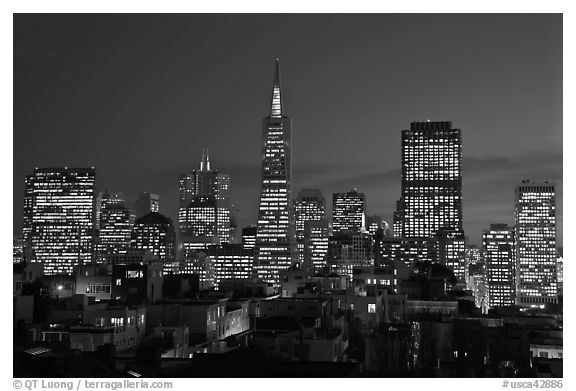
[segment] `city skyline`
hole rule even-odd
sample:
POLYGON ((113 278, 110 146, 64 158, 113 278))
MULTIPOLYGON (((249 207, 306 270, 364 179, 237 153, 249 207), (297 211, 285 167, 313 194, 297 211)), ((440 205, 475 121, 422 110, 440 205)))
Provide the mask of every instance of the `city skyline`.
POLYGON ((15 15, 15 29, 14 234, 20 234, 24 178, 35 167, 96 166, 96 189, 123 193, 131 200, 144 191, 160 195, 160 212, 177 222, 179 174, 195 169, 203 148, 209 148, 213 164, 231 176, 232 199, 239 210, 239 227, 256 223, 258 202, 260 120, 267 112, 272 59, 280 57, 283 69, 283 95, 294 124, 293 160, 294 164, 293 196, 305 187, 319 188, 325 197, 354 188, 368 195, 367 213, 382 215, 390 225, 400 187, 400 136, 413 120, 450 121, 463 132, 463 228, 472 243, 480 244, 482 231, 492 223, 514 223, 514 185, 524 179, 555 182, 557 190, 558 246, 562 240, 561 15, 278 15, 273 24, 260 15, 211 16, 201 15, 156 16, 154 27, 147 26, 147 16, 84 16, 77 18, 15 15), (239 37, 205 34, 187 44, 185 29, 205 31, 213 18, 236 24, 262 19, 257 39, 233 49, 230 42, 254 33, 239 27, 239 37), (266 34, 272 26, 288 23, 298 17, 303 29, 292 41, 304 44, 298 51, 287 42, 257 52, 271 39, 266 34), (328 29, 336 37, 346 36, 336 48, 314 23, 328 26, 340 19, 350 21, 345 27, 328 29), (152 30, 150 46, 135 44, 136 33, 145 27, 152 30), (125 77, 130 64, 137 70, 124 85, 105 90, 116 77, 125 77), (481 36, 474 32, 487 17, 495 28, 481 36), (100 47, 96 32, 105 34, 100 39, 123 39, 107 48, 100 47), (361 40, 351 59, 334 59, 336 51, 346 53, 361 40), (182 65, 163 61, 156 49, 173 61, 180 52, 182 65), (168 151, 162 159, 150 159, 159 147, 168 151), (489 47, 491 33, 502 37, 500 44, 489 47), (417 29, 409 34, 403 25, 411 18, 417 29), (447 38, 451 28, 460 28, 463 36, 447 38), (66 25, 79 33, 75 38, 62 32, 66 25), (424 36, 427 27, 439 22, 431 37, 424 36), (85 146, 80 141, 90 134, 99 136, 85 146), (386 34, 393 26, 402 30, 389 39, 386 34), (312 153, 324 142, 322 159, 312 153), (198 59, 187 50, 199 44, 198 59), (371 51, 380 40, 385 53, 371 51), (114 104, 101 100, 114 91, 114 104), (314 43, 323 43, 317 53, 309 52, 314 43), (541 28, 534 32, 530 24, 537 18, 541 28), (159 34, 160 26, 168 27, 168 21, 174 22, 167 32, 159 34), (156 92, 141 98, 144 87, 156 92), (44 34, 44 43, 38 47, 38 33, 44 34), (46 143, 55 147, 50 152, 42 150, 46 143), (355 34, 349 30, 352 25, 360 26, 355 34), (232 139, 227 144, 220 141, 227 135, 232 139), (476 73, 469 78, 473 61, 476 73), (424 65, 412 65, 421 57, 424 65), (463 37, 473 40, 465 47, 463 37), (59 20, 58 26, 50 26, 52 20, 59 20), (405 50, 410 43, 417 45, 411 50, 405 50), (111 153, 101 153, 106 145, 111 153), (133 158, 125 160, 123 151, 133 158))
MULTIPOLYGON (((191 378, 198 377, 519 378, 563 378, 564 348, 562 205, 562 14, 370 14, 235 14, 84 14, 52 15, 14 14, 14 96, 13 377, 191 378)), ((541 387, 562 387, 562 380, 538 381, 541 387)))

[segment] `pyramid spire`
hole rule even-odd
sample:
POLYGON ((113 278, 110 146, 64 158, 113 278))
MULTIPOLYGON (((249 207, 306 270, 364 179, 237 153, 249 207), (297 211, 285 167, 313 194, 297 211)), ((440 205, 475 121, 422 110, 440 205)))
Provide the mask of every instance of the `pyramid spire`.
POLYGON ((209 152, 208 148, 206 148, 206 154, 205 163, 205 167, 207 171, 210 171, 210 167, 209 152))
POLYGON ((282 117, 283 111, 283 107, 281 98, 280 77, 279 59, 276 57, 275 68, 275 74, 273 88, 271 107, 270 117, 282 117))

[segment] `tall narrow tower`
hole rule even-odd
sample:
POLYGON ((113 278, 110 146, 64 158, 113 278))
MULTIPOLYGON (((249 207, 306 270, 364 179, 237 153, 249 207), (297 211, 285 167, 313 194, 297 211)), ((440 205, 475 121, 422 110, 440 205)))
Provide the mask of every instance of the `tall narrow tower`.
POLYGON ((297 261, 294 218, 291 191, 292 170, 291 159, 291 119, 285 115, 281 95, 279 62, 276 58, 276 68, 272 94, 270 115, 263 120, 262 180, 256 239, 254 268, 259 278, 278 286, 279 282, 279 271, 287 268, 297 261))
POLYGON ((516 186, 515 193, 516 252, 517 275, 516 284, 516 304, 525 307, 538 307, 557 303, 556 245, 555 185, 551 183, 532 183, 526 180, 516 186))

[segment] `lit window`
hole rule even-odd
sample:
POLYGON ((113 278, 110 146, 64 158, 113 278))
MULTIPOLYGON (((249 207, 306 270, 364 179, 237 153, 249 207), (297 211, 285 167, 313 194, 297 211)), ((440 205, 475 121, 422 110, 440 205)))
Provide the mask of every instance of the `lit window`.
POLYGON ((376 313, 376 304, 368 304, 368 313, 376 313))

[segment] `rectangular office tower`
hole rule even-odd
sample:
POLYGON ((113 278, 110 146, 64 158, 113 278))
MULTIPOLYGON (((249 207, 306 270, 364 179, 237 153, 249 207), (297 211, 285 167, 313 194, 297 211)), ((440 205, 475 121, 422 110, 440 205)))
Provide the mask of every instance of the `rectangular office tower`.
POLYGON ((516 252, 517 271, 516 304, 527 307, 541 307, 550 303, 557 303, 556 244, 555 191, 554 185, 547 182, 541 184, 537 183, 531 183, 526 180, 516 186, 515 195, 516 252))
POLYGON ((304 260, 304 240, 305 226, 306 222, 317 221, 324 219, 325 215, 325 200, 320 190, 316 189, 304 189, 299 192, 294 204, 296 237, 298 249, 298 261, 302 264, 304 260))
POLYGON ((106 261, 113 254, 126 252, 130 246, 131 235, 135 220, 135 215, 134 211, 128 208, 125 201, 121 198, 121 195, 115 195, 115 197, 110 199, 104 204, 99 213, 99 219, 98 223, 99 229, 99 235, 97 247, 97 256, 94 258, 98 261, 106 261))
POLYGON ((364 193, 360 193, 355 189, 345 193, 333 193, 333 214, 332 218, 333 234, 337 235, 346 231, 362 232, 365 228, 366 224, 366 197, 364 193))
POLYGON ((402 131, 402 167, 401 196, 395 216, 395 225, 399 222, 398 233, 403 237, 434 237, 439 230, 462 231, 462 145, 461 130, 452 128, 452 122, 412 122, 410 129, 402 131))
POLYGON ((94 168, 36 168, 32 176, 27 181, 26 195, 28 196, 31 208, 30 221, 30 235, 32 249, 37 261, 44 264, 44 275, 65 274, 72 275, 75 267, 91 261, 91 245, 92 239, 95 172, 94 168))
POLYGON ((279 61, 276 59, 276 69, 273 89, 270 115, 264 119, 264 126, 262 140, 262 179, 258 218, 254 268, 259 278, 276 286, 279 286, 279 272, 297 262, 297 252, 295 236, 295 229, 291 189, 292 174, 291 151, 291 118, 287 117, 284 113, 280 84, 279 61))
POLYGON ((515 304, 515 291, 516 269, 514 239, 514 232, 513 228, 505 224, 491 224, 490 229, 483 232, 483 249, 486 275, 485 282, 487 290, 488 306, 492 308, 500 306, 510 306, 515 304))
POLYGON ((329 225, 327 220, 321 219, 322 220, 311 221, 307 221, 304 226, 304 257, 303 268, 312 271, 321 272, 326 265, 329 240, 329 225))

